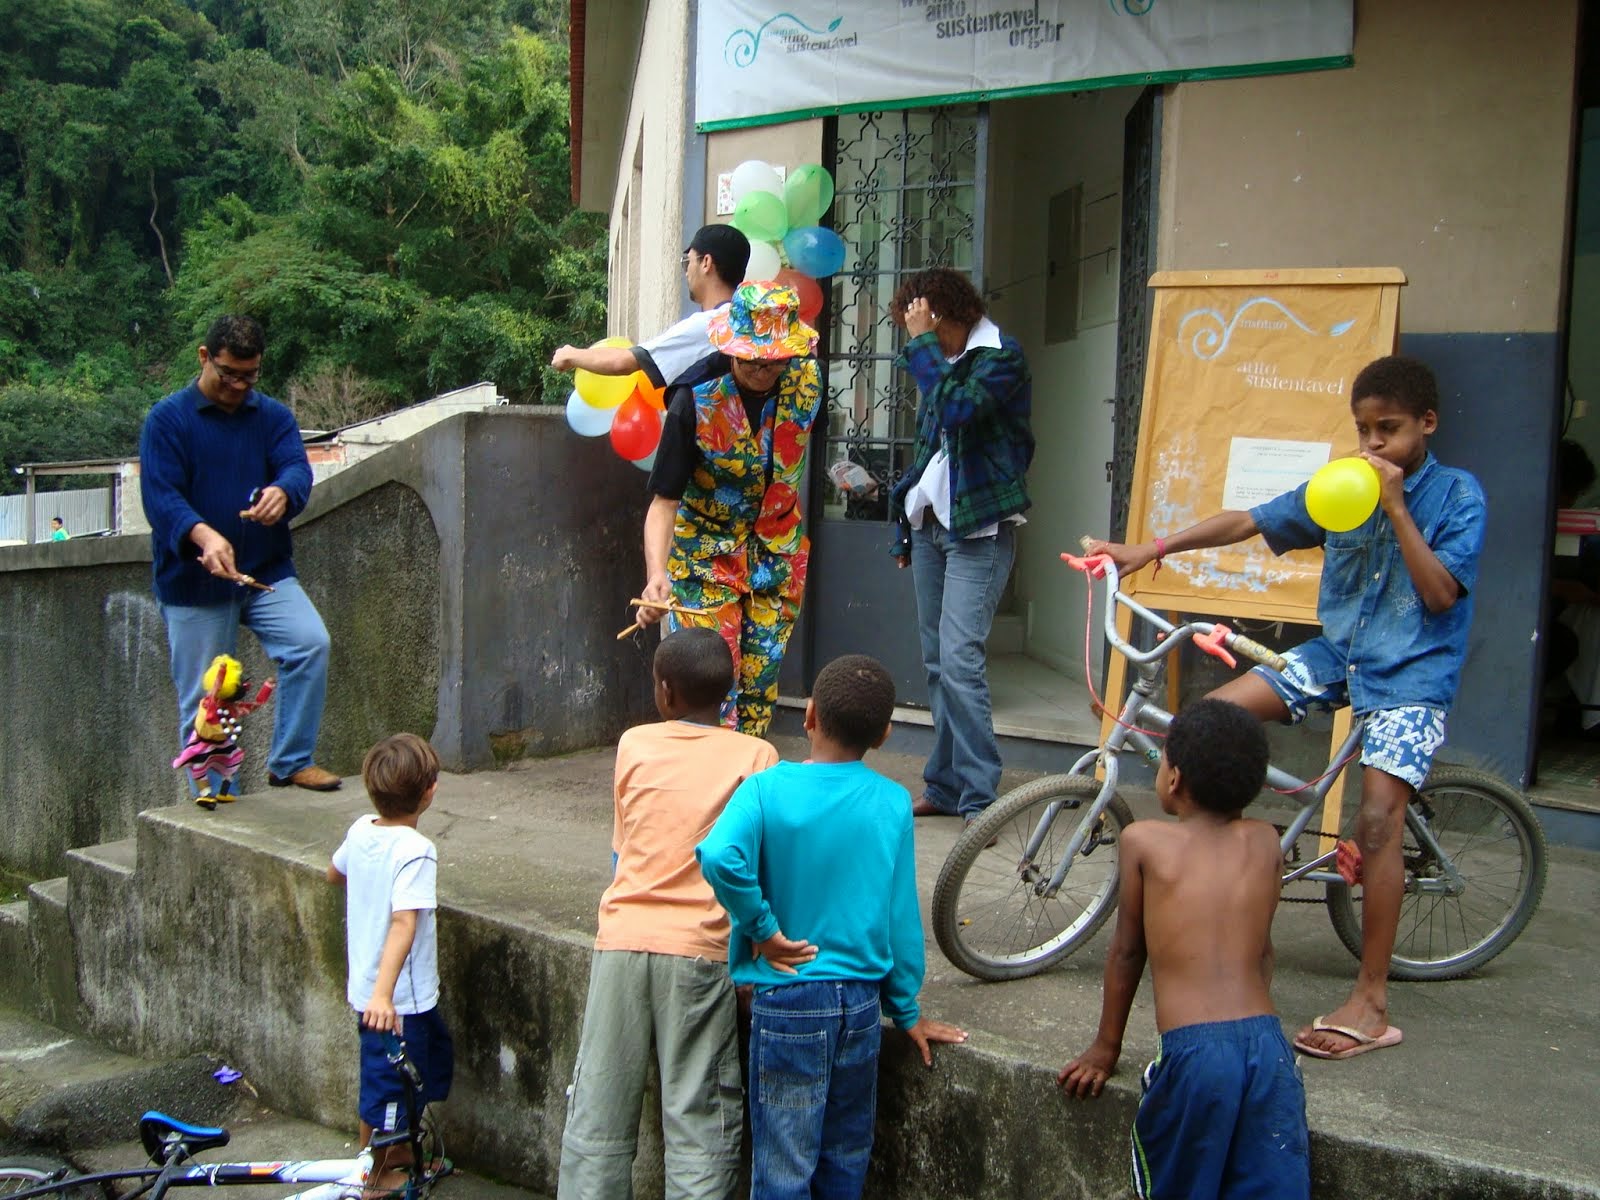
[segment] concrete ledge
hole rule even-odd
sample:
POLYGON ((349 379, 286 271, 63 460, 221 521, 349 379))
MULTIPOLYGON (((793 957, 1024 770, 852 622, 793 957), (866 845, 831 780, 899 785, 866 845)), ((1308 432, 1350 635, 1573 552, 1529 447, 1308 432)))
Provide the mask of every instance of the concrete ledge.
MULTIPOLYGON (((337 1127, 351 1124, 355 1092, 355 1022, 344 1000, 342 896, 320 878, 328 855, 366 803, 356 788, 341 793, 252 796, 212 815, 186 805, 144 813, 138 821, 136 868, 129 874, 127 844, 72 856, 71 929, 87 1025, 125 1050, 165 1059, 206 1052, 246 1071, 272 1107, 337 1127)), ((1592 1078, 1588 1037, 1596 1005, 1588 904, 1600 865, 1570 856, 1555 863, 1543 913, 1529 934, 1481 981, 1398 987, 1396 1001, 1408 1034, 1406 1047, 1346 1064, 1308 1064, 1316 1195, 1369 1199, 1372 1195, 1600 1197, 1600 1179, 1579 1094, 1592 1078)), ((601 750, 497 772, 446 777, 423 829, 440 846, 442 1002, 457 1039, 457 1085, 442 1113, 451 1154, 500 1178, 553 1191, 568 1082, 580 1032, 596 900, 609 874, 611 754, 601 750)), ((1063 968, 1009 985, 979 985, 956 973, 930 943, 926 1008, 973 1031, 970 1046, 942 1051, 926 1070, 900 1034, 886 1036, 871 1197, 1125 1196, 1129 1128, 1138 1097, 1137 1068, 1154 1050, 1148 986, 1135 1007, 1123 1069, 1098 1103, 1066 1102, 1052 1086, 1056 1065, 1087 1042, 1097 1017, 1102 939, 1063 968)), ((1352 969, 1319 910, 1291 904, 1279 918, 1278 1003, 1295 1016, 1346 986, 1352 969)), ((924 901, 958 823, 918 822, 919 870, 924 901)), ((661 1162, 649 1101, 634 1183, 640 1200, 661 1196, 661 1162)), ((878 768, 914 779, 919 760, 883 753, 878 768)))
POLYGON ((30 886, 28 904, 30 957, 34 969, 36 1012, 44 1020, 61 1029, 77 1032, 83 1028, 76 969, 76 951, 68 908, 68 880, 62 878, 38 882, 30 886))
POLYGON ((22 900, 0 905, 0 963, 7 964, 7 968, 0 971, 0 1007, 7 1007, 30 1013, 36 1010, 39 1000, 32 963, 32 954, 29 936, 29 901, 22 900))
MULTIPOLYGON (((448 767, 461 771, 612 742, 625 726, 651 712, 649 669, 638 648, 613 639, 641 576, 639 530, 644 504, 640 474, 597 440, 574 438, 558 410, 504 409, 451 417, 319 484, 296 524, 296 566, 330 633, 329 691, 316 754, 321 766, 352 774, 374 740, 402 729, 428 735, 448 767)), ((61 875, 67 850, 130 836, 139 810, 179 802, 186 789, 170 763, 179 743, 163 616, 150 590, 149 536, 127 536, 0 550, 0 692, 8 698, 8 719, 0 729, 0 863, 33 879, 61 875), (92 745, 97 753, 63 757, 60 745, 92 745)), ((274 709, 245 723, 242 789, 264 788, 274 709)), ((247 672, 259 681, 274 670, 246 635, 238 647, 247 672)))

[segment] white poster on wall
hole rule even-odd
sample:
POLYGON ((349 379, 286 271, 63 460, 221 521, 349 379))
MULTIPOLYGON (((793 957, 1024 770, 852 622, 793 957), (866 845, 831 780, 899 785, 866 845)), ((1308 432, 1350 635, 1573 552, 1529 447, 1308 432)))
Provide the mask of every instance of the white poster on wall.
POLYGON ((1296 488, 1329 461, 1332 449, 1331 443, 1245 437, 1231 438, 1222 502, 1223 509, 1247 510, 1296 488))
POLYGON ((702 131, 872 108, 996 98, 1002 95, 1349 66, 1353 39, 1353 0, 951 0, 700 0, 697 19, 696 122, 702 131))

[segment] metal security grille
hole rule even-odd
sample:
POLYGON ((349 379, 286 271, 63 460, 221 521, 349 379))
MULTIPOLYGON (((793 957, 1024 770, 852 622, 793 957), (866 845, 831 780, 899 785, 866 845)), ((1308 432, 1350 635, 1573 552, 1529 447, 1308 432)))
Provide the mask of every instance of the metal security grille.
POLYGON ((856 488, 847 497, 824 480, 818 480, 829 495, 819 514, 825 519, 886 521, 889 490, 912 464, 917 394, 907 375, 893 365, 905 337, 888 316, 888 303, 905 275, 930 266, 949 266, 969 274, 982 289, 987 117, 985 105, 841 115, 832 122, 833 169, 836 181, 835 228, 853 250, 849 271, 834 278, 829 315, 826 361, 827 421, 820 449, 823 470, 844 460, 866 468, 878 485, 872 490, 856 488))
POLYGON ((812 443, 811 527, 813 542, 806 603, 795 635, 802 641, 802 681, 786 663, 785 695, 803 694, 819 667, 843 653, 871 653, 889 666, 902 704, 926 704, 927 684, 919 647, 910 571, 897 571, 889 554, 888 495, 913 462, 917 393, 906 373, 893 365, 905 338, 888 317, 888 303, 906 274, 934 265, 967 271, 981 290, 984 276, 984 212, 987 165, 987 109, 981 105, 846 115, 830 120, 827 130, 828 162, 836 179, 833 225, 851 248, 848 269, 833 278, 827 307, 823 356, 826 412, 812 443), (828 469, 845 461, 868 472, 872 484, 844 493, 829 478, 828 469))

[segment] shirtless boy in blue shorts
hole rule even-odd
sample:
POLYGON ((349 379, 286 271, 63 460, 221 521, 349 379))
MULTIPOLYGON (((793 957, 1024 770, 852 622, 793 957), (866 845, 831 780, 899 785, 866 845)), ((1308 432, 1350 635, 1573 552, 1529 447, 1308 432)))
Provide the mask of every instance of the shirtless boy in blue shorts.
POLYGON ((1387 978, 1404 890, 1401 835, 1410 794, 1426 781, 1434 754, 1445 739, 1445 715, 1453 702, 1467 648, 1477 567, 1484 536, 1485 504, 1482 488, 1470 473, 1439 464, 1427 447, 1438 425, 1438 389, 1429 367, 1412 358, 1391 355, 1368 364, 1352 382, 1351 404, 1361 456, 1375 468, 1382 484, 1379 507, 1365 523, 1348 532, 1330 533, 1314 524, 1305 506, 1305 485, 1247 511, 1224 511, 1182 531, 1138 546, 1090 542, 1088 552, 1108 554, 1124 576, 1175 552, 1235 544, 1260 533, 1274 553, 1320 546, 1324 553, 1318 608, 1323 634, 1287 652, 1288 668, 1281 674, 1259 667, 1212 693, 1246 708, 1261 720, 1297 722, 1310 710, 1349 706, 1368 719, 1361 748, 1362 798, 1355 834, 1363 886, 1363 947, 1358 979, 1344 1004, 1298 1031, 1294 1047, 1314 1057, 1341 1059, 1399 1043, 1401 1031, 1388 1023, 1387 978))
POLYGON ((1162 808, 1178 822, 1138 821, 1124 830, 1120 842, 1120 896, 1116 929, 1107 957, 1101 1022, 1095 1044, 1063 1069, 1057 1081, 1072 1096, 1097 1097, 1119 1058, 1128 1015, 1147 957, 1154 985, 1161 1052, 1143 1074, 1144 1093, 1134 1124, 1132 1152, 1135 1193, 1164 1200, 1309 1199, 1310 1183, 1304 1089, 1269 995, 1273 961, 1270 930, 1279 897, 1282 860, 1275 828, 1240 814, 1263 786, 1268 755, 1265 733, 1256 717, 1236 705, 1208 698, 1185 709, 1173 721, 1155 781, 1162 808))

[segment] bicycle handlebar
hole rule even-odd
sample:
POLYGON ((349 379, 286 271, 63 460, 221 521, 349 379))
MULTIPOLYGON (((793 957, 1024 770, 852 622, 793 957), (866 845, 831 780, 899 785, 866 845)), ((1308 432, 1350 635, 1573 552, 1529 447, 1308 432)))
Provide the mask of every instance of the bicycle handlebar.
POLYGON ((1275 671, 1283 671, 1288 665, 1282 656, 1221 623, 1193 622, 1177 628, 1142 606, 1121 590, 1117 568, 1110 556, 1103 554, 1080 556, 1064 552, 1059 556, 1068 565, 1089 575, 1106 581, 1107 601, 1104 623, 1106 639, 1134 663, 1147 663, 1170 652, 1171 646, 1159 646, 1148 651, 1140 651, 1121 637, 1116 628, 1115 609, 1119 602, 1167 634, 1187 631, 1198 648, 1232 667, 1237 665, 1230 651, 1235 651, 1275 671))

